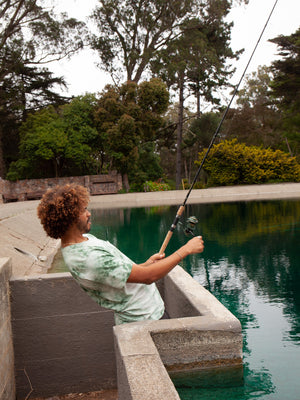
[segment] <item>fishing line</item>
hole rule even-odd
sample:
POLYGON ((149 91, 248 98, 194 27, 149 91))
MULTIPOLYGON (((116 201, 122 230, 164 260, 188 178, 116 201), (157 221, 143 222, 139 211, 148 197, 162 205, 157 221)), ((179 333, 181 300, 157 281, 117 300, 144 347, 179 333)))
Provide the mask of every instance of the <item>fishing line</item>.
POLYGON ((279 0, 276 0, 273 6, 265 24, 256 43, 249 59, 238 83, 235 88, 232 96, 223 114, 220 122, 214 134, 206 152, 196 173, 192 183, 184 200, 184 201, 178 210, 174 220, 168 232, 160 249, 159 254, 163 254, 170 240, 180 218, 184 211, 186 203, 202 169, 204 163, 213 145, 215 140, 219 133, 222 125, 225 119, 233 101, 238 91, 240 85, 243 80, 247 70, 250 64, 258 46, 272 15, 277 4, 279 0))

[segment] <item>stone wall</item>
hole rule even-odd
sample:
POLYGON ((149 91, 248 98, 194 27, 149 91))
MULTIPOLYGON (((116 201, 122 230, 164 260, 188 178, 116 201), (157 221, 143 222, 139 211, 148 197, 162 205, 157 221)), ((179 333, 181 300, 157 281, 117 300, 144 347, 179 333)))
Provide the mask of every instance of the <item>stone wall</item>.
POLYGON ((9 280, 11 272, 11 266, 9 258, 1 258, 0 261, 0 400, 10 400, 15 399, 15 390, 14 367, 14 357, 12 337, 10 308, 9 293, 9 280))
POLYGON ((0 180, 0 201, 5 203, 15 201, 22 201, 27 200, 40 199, 46 190, 57 185, 63 185, 67 183, 75 183, 87 187, 91 195, 111 194, 118 193, 122 188, 122 180, 121 175, 114 172, 106 175, 96 175, 72 177, 37 179, 27 179, 14 182, 4 180, 0 180))

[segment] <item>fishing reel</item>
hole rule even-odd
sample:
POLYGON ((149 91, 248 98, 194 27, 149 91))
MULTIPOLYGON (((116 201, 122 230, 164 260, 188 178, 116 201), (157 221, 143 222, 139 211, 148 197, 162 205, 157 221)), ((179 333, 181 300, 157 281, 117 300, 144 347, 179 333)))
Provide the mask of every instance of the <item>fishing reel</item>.
MULTIPOLYGON (((194 216, 190 216, 192 217, 187 218, 185 226, 183 227, 183 231, 186 237, 187 236, 196 236, 194 232, 196 228, 196 224, 199 222, 197 218, 194 216)), ((181 225, 183 225, 182 223, 181 225)))

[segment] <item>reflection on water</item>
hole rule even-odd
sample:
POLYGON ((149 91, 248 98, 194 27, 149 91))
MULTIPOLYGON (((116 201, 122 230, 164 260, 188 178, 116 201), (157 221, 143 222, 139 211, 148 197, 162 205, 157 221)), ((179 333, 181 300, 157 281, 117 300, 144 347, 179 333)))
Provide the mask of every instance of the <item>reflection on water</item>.
MULTIPOLYGON (((299 400, 300 386, 299 372, 300 368, 300 256, 299 248, 300 240, 300 201, 261 201, 259 202, 241 202, 220 204, 190 205, 186 208, 184 219, 194 214, 199 220, 196 233, 202 235, 205 241, 205 250, 203 255, 194 255, 184 260, 183 267, 199 282, 210 291, 241 321, 244 340, 244 385, 226 388, 177 388, 182 400, 224 399, 237 400, 253 399, 268 400, 299 400)), ((177 211, 177 206, 111 210, 92 210, 93 226, 91 233, 104 239, 108 239, 136 262, 143 262, 152 254, 158 251, 177 211)), ((170 253, 186 242, 187 238, 184 234, 184 221, 180 222, 165 252, 170 253)))
POLYGON ((197 387, 202 389, 205 388, 226 388, 239 387, 243 386, 243 365, 235 365, 237 366, 226 367, 222 367, 208 368, 201 370, 197 369, 193 369, 189 371, 184 371, 168 372, 171 378, 176 387, 180 387, 189 393, 191 388, 197 387))

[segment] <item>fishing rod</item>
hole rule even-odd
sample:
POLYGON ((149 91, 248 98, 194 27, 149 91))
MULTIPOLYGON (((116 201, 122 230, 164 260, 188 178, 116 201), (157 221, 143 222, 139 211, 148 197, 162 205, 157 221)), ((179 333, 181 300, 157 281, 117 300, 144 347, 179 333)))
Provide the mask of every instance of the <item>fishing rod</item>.
MULTIPOLYGON (((210 143, 206 152, 196 173, 192 183, 184 200, 182 204, 178 209, 176 215, 172 224, 169 230, 159 251, 159 254, 163 254, 183 213, 188 199, 193 188, 197 180, 202 169, 204 163, 220 131, 222 125, 225 119, 233 101, 243 80, 247 70, 250 64, 258 46, 272 15, 275 8, 279 0, 276 0, 273 6, 265 24, 256 43, 249 59, 238 83, 235 88, 232 96, 223 114, 219 124, 215 132, 214 133, 210 143)), ((190 228, 189 233, 194 234, 190 228)))

